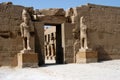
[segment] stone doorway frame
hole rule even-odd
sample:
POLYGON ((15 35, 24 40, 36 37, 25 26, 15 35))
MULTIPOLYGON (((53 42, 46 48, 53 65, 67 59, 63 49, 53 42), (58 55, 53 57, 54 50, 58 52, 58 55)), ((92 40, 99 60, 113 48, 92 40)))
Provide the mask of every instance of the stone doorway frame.
MULTIPOLYGON (((51 26, 55 26, 56 28, 56 35, 55 33, 56 37, 56 53, 55 51, 56 56, 55 60, 55 64, 64 64, 64 55, 62 45, 62 24, 44 24, 44 26, 47 25, 51 26)), ((44 63, 45 61, 45 52, 44 54, 44 63)), ((44 33, 44 35, 45 35, 45 34, 44 33)), ((44 45, 45 47, 45 44, 44 45)), ((45 49, 44 48, 44 50, 45 50, 45 49)), ((46 63, 45 62, 45 64, 46 64, 46 63)))

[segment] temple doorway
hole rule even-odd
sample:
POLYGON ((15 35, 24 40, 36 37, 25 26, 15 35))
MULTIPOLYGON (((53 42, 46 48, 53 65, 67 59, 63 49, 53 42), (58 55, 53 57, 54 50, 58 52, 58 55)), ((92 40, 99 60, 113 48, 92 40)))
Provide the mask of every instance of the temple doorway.
POLYGON ((62 64, 63 62, 63 57, 62 42, 61 27, 61 25, 45 25, 44 28, 44 50, 45 60, 45 64, 62 64))

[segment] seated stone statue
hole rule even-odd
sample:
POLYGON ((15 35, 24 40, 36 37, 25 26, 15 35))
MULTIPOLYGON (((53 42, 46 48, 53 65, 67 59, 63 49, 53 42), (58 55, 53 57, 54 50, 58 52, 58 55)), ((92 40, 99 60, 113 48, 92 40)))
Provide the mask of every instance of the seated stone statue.
POLYGON ((85 18, 82 16, 80 19, 80 39, 81 49, 88 49, 87 42, 87 26, 85 24, 85 18))
POLYGON ((21 36, 23 40, 23 50, 20 52, 24 53, 24 51, 29 50, 31 50, 30 45, 30 16, 28 12, 26 11, 28 10, 23 9, 22 16, 22 20, 24 21, 20 24, 21 36))

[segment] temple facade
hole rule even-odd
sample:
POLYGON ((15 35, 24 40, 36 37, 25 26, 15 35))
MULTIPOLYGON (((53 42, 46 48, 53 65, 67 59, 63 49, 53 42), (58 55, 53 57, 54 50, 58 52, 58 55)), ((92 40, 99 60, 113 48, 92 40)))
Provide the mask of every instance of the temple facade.
POLYGON ((85 63, 90 62, 116 59, 120 59, 120 7, 116 7, 100 5, 91 4, 83 5, 73 8, 69 8, 68 10, 65 10, 61 8, 54 8, 46 9, 38 10, 40 9, 35 10, 31 7, 26 7, 18 5, 14 5, 10 2, 5 2, 7 3, 0 3, 0 66, 9 66, 15 63, 17 64, 17 55, 23 48, 23 38, 21 37, 20 24, 23 22, 22 17, 22 12, 25 8, 30 16, 31 21, 29 22, 32 24, 31 28, 29 32, 30 36, 30 43, 29 45, 31 49, 31 51, 37 54, 38 62, 37 62, 39 66, 43 64, 45 64, 45 60, 48 59, 48 60, 55 59, 57 64, 74 63, 78 62, 83 62, 85 63), (86 18, 82 21, 84 23, 83 28, 83 33, 85 29, 86 30, 83 37, 81 39, 81 17, 82 17, 86 18), (56 26, 49 29, 44 29, 45 25, 56 26), (81 42, 83 45, 83 49, 81 49, 81 42), (88 46, 85 48, 84 44, 88 46))

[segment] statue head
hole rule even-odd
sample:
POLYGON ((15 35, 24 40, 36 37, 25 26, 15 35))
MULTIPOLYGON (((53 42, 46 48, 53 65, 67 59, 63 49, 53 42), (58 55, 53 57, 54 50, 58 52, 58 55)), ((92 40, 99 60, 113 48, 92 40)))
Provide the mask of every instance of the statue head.
POLYGON ((26 23, 28 23, 30 19, 30 16, 26 9, 23 9, 22 14, 22 20, 26 23))
POLYGON ((85 17, 83 15, 80 19, 80 23, 83 24, 85 23, 85 17))
POLYGON ((22 13, 22 17, 29 15, 28 14, 27 10, 25 9, 23 9, 22 13))

